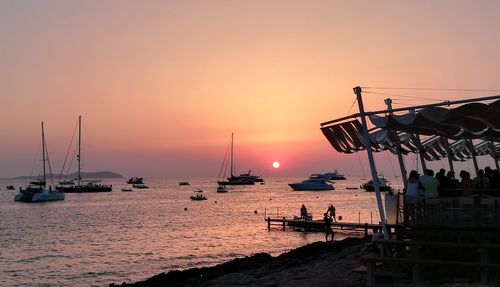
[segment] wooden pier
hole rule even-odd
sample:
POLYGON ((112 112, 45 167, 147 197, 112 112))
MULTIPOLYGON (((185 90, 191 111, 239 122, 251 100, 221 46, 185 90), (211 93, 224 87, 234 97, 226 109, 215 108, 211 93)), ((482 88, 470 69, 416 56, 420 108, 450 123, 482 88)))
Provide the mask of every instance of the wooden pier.
MULTIPOLYGON (((297 228, 301 228, 305 231, 325 231, 325 222, 322 220, 314 220, 292 219, 287 219, 286 217, 280 218, 273 218, 269 217, 265 219, 268 226, 268 230, 271 230, 271 226, 280 226, 283 231, 288 227, 297 228)), ((369 230, 373 230, 375 228, 381 228, 380 224, 359 223, 337 222, 332 222, 332 229, 344 230, 348 230, 363 231, 367 237, 369 230)))

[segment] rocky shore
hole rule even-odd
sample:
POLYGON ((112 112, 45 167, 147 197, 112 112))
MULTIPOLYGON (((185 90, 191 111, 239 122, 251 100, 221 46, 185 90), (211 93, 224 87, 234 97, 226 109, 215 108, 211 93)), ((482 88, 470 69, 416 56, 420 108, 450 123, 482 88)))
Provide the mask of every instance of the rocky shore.
POLYGON ((371 239, 353 238, 348 238, 341 241, 333 242, 316 242, 290 251, 275 257, 265 253, 256 254, 248 257, 235 259, 212 267, 194 268, 182 271, 172 271, 156 275, 144 281, 133 283, 110 284, 109 287, 126 286, 142 287, 157 286, 292 286, 296 287, 305 286, 366 286, 366 277, 362 274, 351 272, 354 268, 360 265, 359 253, 365 244, 369 243, 371 239))

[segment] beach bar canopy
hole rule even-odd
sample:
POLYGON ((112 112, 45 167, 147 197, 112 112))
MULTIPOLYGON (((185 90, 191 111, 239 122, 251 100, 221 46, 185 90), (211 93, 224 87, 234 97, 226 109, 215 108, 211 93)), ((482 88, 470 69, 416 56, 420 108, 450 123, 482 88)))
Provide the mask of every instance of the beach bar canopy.
MULTIPOLYGON (((500 105, 500 99, 488 104, 475 101, 485 99, 500 98, 500 96, 459 101, 471 101, 454 108, 439 107, 443 105, 452 105, 454 102, 446 102, 433 105, 427 105, 422 108, 414 107, 373 112, 366 112, 373 126, 369 133, 372 151, 378 152, 388 150, 395 154, 421 153, 427 161, 439 160, 450 155, 453 161, 463 161, 469 159, 474 155, 490 155, 496 159, 500 158, 500 105), (470 143, 472 139, 480 139, 480 143, 473 147, 470 143), (429 138, 421 143, 417 135, 429 136, 429 138), (393 114, 392 111, 404 111, 404 114, 393 114)), ((321 131, 335 150, 342 153, 352 153, 365 149, 362 126, 358 120, 359 114, 355 114, 349 117, 320 124, 321 131)))

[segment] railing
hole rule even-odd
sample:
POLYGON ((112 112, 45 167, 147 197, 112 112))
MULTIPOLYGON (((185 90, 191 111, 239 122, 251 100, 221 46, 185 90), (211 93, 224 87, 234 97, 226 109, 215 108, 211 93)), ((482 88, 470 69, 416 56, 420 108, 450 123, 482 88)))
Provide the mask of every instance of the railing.
POLYGON ((412 201, 405 199, 403 211, 403 219, 402 223, 405 225, 431 225, 454 226, 459 226, 463 227, 470 226, 481 226, 496 227, 500 226, 500 198, 477 195, 475 196, 468 196, 450 197, 412 201))

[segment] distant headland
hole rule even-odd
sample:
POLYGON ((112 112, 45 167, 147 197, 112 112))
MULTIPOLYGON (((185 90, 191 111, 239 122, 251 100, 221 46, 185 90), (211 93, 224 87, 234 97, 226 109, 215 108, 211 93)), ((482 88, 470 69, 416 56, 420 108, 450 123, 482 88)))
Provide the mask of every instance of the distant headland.
MULTIPOLYGON (((101 171, 99 172, 81 172, 81 178, 88 179, 93 179, 112 178, 125 178, 122 175, 111 171, 101 171)), ((75 173, 68 174, 67 176, 54 174, 52 177, 56 178, 60 177, 63 178, 72 179, 76 179, 78 176, 78 172, 73 172, 75 173)), ((20 177, 15 177, 15 179, 27 179, 34 178, 34 176, 18 176, 20 177)), ((50 177, 50 174, 46 176, 50 177)))

